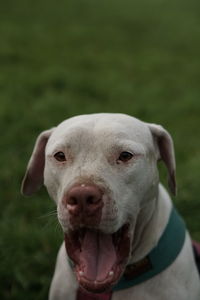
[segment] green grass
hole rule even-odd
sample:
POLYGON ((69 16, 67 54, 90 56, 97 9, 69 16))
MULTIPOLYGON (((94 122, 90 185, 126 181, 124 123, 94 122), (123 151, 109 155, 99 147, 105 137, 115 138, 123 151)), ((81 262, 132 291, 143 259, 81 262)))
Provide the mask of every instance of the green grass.
MULTIPOLYGON (((31 198, 23 198, 20 194, 20 185, 36 136, 43 130, 58 124, 61 120, 77 114, 97 112, 122 112, 130 114, 149 122, 160 123, 170 131, 174 139, 177 159, 177 176, 179 191, 174 201, 184 217, 193 237, 200 240, 200 186, 199 181, 200 159, 200 141, 199 137, 200 117, 200 62, 199 58, 200 48, 200 2, 196 0, 178 0, 170 1, 150 0, 96 1, 92 0, 46 1, 8 0, 1 4, 0 15, 0 81, 1 163, 0 178, 1 182, 0 257, 0 299, 38 300, 47 299, 48 288, 53 271, 57 251, 62 239, 62 233, 56 221, 55 207, 44 190, 31 198)), ((165 177, 166 173, 162 170, 162 179, 166 183, 165 177)))

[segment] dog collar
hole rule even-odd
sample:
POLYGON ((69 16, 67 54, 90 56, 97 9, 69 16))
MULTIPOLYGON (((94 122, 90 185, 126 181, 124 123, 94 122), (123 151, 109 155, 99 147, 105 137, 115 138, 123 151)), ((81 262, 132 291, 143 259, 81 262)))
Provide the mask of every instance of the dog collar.
POLYGON ((113 287, 112 291, 107 293, 101 294, 85 294, 82 289, 78 289, 77 300, 106 300, 111 299, 112 292, 130 288, 147 280, 155 276, 163 271, 172 264, 180 252, 183 246, 185 239, 186 229, 185 224, 183 220, 173 207, 170 214, 169 220, 165 229, 162 235, 157 244, 150 252, 147 256, 138 262, 127 266, 123 276, 119 282, 113 287))

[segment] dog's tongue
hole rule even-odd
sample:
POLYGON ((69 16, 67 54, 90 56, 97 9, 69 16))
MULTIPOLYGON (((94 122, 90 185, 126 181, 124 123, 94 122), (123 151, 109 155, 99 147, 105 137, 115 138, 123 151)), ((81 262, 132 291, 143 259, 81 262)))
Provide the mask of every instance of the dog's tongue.
POLYGON ((83 267, 84 277, 91 281, 101 281, 105 280, 109 273, 112 269, 113 265, 116 263, 117 259, 115 248, 112 239, 112 235, 86 230, 83 242, 81 247, 80 260, 83 267))

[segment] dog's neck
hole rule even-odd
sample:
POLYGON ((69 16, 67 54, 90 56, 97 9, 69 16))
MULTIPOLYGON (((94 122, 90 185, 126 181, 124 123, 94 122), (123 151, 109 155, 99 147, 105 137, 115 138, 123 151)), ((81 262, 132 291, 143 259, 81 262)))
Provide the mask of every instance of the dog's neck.
POLYGON ((136 225, 137 230, 135 230, 135 235, 133 239, 133 244, 131 257, 128 264, 131 264, 137 262, 145 257, 154 247, 158 242, 167 224, 169 217, 172 205, 170 198, 167 192, 161 184, 159 185, 158 197, 151 201, 155 201, 153 202, 151 215, 149 209, 149 205, 145 206, 141 209, 137 219, 136 225), (149 219, 146 217, 150 216, 149 219), (144 219, 146 221, 144 224, 144 219), (162 197, 160 196, 162 193, 162 197))

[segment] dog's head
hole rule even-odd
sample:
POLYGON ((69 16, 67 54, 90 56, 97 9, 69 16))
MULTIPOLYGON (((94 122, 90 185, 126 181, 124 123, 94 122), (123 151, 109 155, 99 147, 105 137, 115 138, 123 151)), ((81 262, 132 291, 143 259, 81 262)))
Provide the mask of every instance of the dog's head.
POLYGON ((73 117, 63 122, 57 127, 41 133, 36 142, 22 186, 22 192, 26 195, 31 195, 44 183, 50 195, 57 204, 58 218, 64 232, 67 252, 74 264, 74 269, 80 285, 91 292, 101 292, 112 287, 120 278, 131 256, 136 234, 135 230, 140 212, 143 208, 148 206, 149 215, 152 211, 158 195, 158 189, 159 177, 157 167, 157 161, 161 159, 165 162, 169 175, 169 184, 171 191, 175 194, 175 160, 172 140, 169 134, 160 125, 148 124, 129 116, 121 114, 95 114, 73 117))

